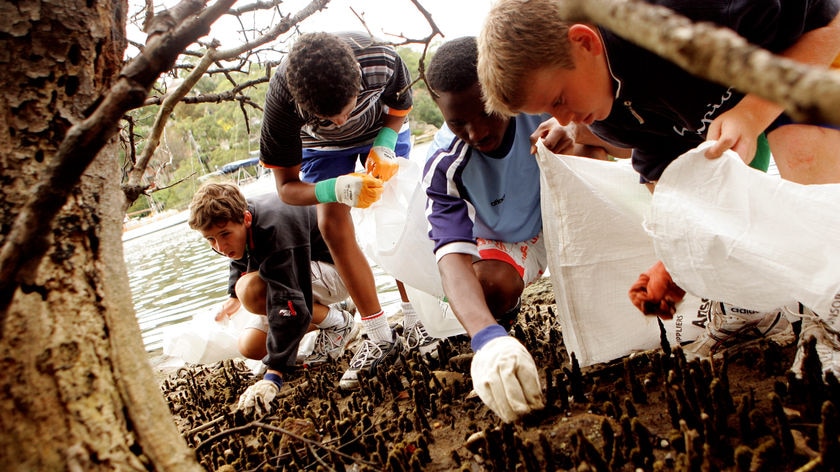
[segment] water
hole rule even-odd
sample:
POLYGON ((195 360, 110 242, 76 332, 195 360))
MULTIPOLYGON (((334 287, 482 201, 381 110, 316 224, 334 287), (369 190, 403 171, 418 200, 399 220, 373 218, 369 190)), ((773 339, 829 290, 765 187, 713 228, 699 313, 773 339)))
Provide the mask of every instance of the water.
MULTIPOLYGON (((200 235, 189 228, 185 221, 175 225, 124 242, 125 259, 136 313, 147 352, 157 354, 162 350, 163 334, 165 329, 190 321, 194 315, 210 310, 215 311, 228 298, 227 289, 229 259, 214 253, 200 235)), ((374 275, 382 307, 388 314, 397 311, 400 299, 394 280, 373 264, 374 275)))

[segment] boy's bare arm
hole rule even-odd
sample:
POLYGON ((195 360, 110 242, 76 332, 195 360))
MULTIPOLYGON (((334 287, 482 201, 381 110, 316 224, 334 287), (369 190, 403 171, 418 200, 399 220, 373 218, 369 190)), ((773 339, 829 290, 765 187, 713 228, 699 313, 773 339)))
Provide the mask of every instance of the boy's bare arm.
MULTIPOLYGON (((757 137, 784 111, 784 107, 749 93, 734 107, 717 118, 710 124, 706 139, 718 141, 716 145, 710 147, 705 154, 707 158, 719 158, 725 150, 731 149, 738 153, 745 162, 750 163, 755 154, 757 137)), ((840 14, 826 26, 808 32, 802 35, 799 40, 779 56, 806 64, 828 67, 840 52, 840 14)))

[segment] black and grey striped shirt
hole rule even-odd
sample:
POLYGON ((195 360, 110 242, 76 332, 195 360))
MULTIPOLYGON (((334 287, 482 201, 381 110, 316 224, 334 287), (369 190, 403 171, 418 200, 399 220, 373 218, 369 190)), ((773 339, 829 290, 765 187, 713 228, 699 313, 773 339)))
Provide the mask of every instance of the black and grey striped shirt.
POLYGON ((360 65, 361 71, 361 90, 357 99, 357 105, 344 125, 338 126, 328 121, 319 119, 302 111, 295 103, 288 89, 285 76, 287 62, 282 62, 271 79, 267 96, 261 132, 260 159, 266 167, 289 167, 301 164, 303 147, 325 150, 338 150, 371 144, 383 125, 383 116, 389 109, 398 115, 407 113, 412 105, 411 89, 406 88, 411 81, 410 75, 405 65, 392 46, 375 44, 378 40, 363 33, 346 32, 335 34, 350 45, 360 65))

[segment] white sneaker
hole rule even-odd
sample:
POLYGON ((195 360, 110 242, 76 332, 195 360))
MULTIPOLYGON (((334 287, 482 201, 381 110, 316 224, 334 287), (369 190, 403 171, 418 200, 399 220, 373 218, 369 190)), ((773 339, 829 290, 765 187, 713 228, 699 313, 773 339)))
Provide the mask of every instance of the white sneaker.
POLYGON ((828 372, 832 372, 836 378, 840 380, 840 334, 828 327, 824 321, 806 307, 803 319, 797 349, 791 370, 795 373, 796 377, 801 379, 803 375, 803 366, 807 341, 812 337, 816 339, 816 352, 822 367, 823 375, 828 372))
POLYGON ((437 350, 439 343, 439 339, 429 335, 421 321, 418 320, 413 326, 404 331, 405 344, 406 350, 416 349, 423 355, 430 354, 433 358, 437 358, 437 350))
POLYGON ((312 365, 321 363, 336 359, 342 355, 347 344, 357 337, 361 327, 356 322, 353 315, 349 312, 345 310, 341 310, 344 320, 341 324, 328 328, 320 329, 314 343, 312 352, 298 361, 300 363, 306 365, 312 365))
POLYGON ((750 341, 763 338, 768 339, 782 346, 792 343, 795 337, 792 327, 783 310, 763 313, 734 306, 726 303, 704 300, 708 305, 706 330, 701 336, 691 343, 682 347, 688 358, 703 357, 711 357, 725 349, 750 341))
POLYGON ((397 359, 399 352, 404 348, 400 337, 393 333, 394 342, 374 342, 368 339, 364 339, 356 353, 351 360, 348 368, 340 379, 339 388, 346 390, 355 390, 361 387, 358 378, 358 373, 363 370, 367 373, 386 361, 393 362, 397 359))

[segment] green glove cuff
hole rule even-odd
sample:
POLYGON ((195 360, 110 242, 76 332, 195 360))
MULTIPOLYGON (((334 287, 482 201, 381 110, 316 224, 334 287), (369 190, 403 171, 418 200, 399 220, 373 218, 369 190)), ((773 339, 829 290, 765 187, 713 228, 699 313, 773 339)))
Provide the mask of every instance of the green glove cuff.
POLYGON ((315 195, 318 202, 323 203, 328 203, 337 202, 335 187, 337 178, 333 178, 315 183, 315 195))
POLYGON ((395 146, 397 141, 398 133, 392 129, 387 127, 383 127, 379 132, 373 143, 372 147, 386 147, 392 150, 395 150, 395 146))

